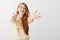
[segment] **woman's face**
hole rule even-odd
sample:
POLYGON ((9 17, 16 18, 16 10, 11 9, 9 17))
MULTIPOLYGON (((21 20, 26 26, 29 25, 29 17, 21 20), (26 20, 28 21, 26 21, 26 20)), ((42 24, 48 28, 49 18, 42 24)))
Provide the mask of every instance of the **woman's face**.
POLYGON ((26 11, 26 8, 24 4, 20 4, 19 8, 18 6, 19 15, 22 16, 23 16, 26 11))

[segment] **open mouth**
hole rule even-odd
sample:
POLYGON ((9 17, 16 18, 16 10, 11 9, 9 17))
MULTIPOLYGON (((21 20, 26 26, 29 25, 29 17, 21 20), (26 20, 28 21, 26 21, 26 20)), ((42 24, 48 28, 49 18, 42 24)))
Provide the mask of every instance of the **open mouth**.
POLYGON ((20 12, 25 12, 22 10, 20 10, 20 12))

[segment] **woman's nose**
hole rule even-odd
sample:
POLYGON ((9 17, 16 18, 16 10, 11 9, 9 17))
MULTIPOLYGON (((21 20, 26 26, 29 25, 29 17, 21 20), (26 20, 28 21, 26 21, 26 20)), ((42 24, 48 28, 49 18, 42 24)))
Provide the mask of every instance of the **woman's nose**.
POLYGON ((23 10, 24 10, 23 6, 22 9, 23 10))

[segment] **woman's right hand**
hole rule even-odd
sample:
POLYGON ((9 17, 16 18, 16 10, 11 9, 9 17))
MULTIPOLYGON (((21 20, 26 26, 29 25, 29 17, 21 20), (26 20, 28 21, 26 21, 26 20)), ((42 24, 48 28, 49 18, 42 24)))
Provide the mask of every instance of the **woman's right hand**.
POLYGON ((14 24, 16 21, 16 19, 17 15, 15 14, 13 14, 12 18, 11 16, 11 20, 14 24))

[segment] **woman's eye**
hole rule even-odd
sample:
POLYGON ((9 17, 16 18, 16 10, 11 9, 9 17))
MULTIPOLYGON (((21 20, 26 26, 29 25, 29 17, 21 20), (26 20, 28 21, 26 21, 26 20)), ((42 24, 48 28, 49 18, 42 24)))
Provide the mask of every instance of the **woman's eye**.
POLYGON ((22 8, 21 6, 20 8, 22 8))
POLYGON ((26 8, 27 7, 23 8, 26 9, 26 8))
POLYGON ((18 7, 21 8, 23 7, 18 7))

